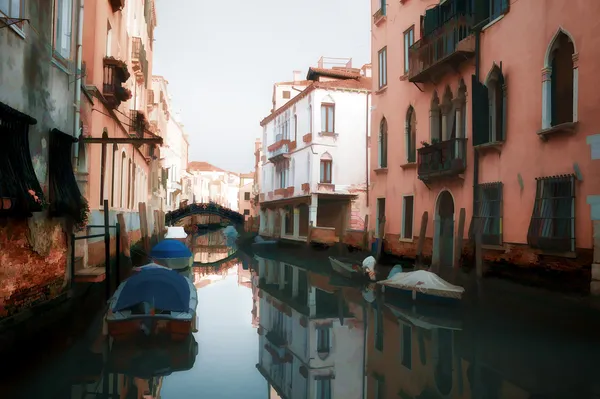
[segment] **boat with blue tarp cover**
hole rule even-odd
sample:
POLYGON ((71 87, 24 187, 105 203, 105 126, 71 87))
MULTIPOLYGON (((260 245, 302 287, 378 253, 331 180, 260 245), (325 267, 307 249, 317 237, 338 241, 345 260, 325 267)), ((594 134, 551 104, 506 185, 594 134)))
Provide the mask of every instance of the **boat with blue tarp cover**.
POLYGON ((193 255, 189 248, 182 242, 175 239, 165 239, 153 247, 150 253, 150 257, 154 262, 172 269, 184 269, 192 266, 193 260, 193 255))
POLYGON ((197 292, 192 282, 187 278, 175 271, 156 265, 147 265, 136 270, 137 272, 121 284, 109 301, 109 307, 106 318, 108 333, 111 337, 120 340, 142 335, 166 335, 175 340, 183 340, 192 332, 195 324, 197 302, 197 292))

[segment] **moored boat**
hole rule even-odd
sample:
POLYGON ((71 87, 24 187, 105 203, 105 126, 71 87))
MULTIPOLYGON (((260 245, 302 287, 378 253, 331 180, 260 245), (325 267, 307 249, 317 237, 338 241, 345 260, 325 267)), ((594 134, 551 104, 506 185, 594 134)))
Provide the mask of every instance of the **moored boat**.
POLYGON ((160 265, 168 267, 172 269, 184 269, 190 267, 193 263, 193 255, 189 248, 185 244, 180 241, 171 239, 165 239, 153 247, 150 253, 150 256, 154 262, 160 265))
POLYGON ((195 324, 197 301, 197 292, 191 281, 173 270, 160 267, 146 267, 123 282, 118 288, 109 301, 109 307, 106 317, 106 324, 109 336, 117 340, 123 340, 145 335, 167 336, 174 340, 183 340, 192 332, 195 324))
POLYGON ((168 227, 167 228, 167 232, 165 236, 165 239, 170 239, 178 241, 185 243, 188 236, 188 235, 185 231, 184 227, 180 226, 170 226, 168 227))
POLYGON ((375 274, 364 268, 357 261, 349 259, 329 257, 329 260, 333 270, 344 277, 364 282, 375 281, 375 274))
POLYGON ((449 283, 434 273, 424 270, 418 270, 412 272, 398 273, 389 279, 377 282, 382 286, 382 292, 416 300, 420 300, 451 304, 460 302, 464 292, 464 288, 449 283))

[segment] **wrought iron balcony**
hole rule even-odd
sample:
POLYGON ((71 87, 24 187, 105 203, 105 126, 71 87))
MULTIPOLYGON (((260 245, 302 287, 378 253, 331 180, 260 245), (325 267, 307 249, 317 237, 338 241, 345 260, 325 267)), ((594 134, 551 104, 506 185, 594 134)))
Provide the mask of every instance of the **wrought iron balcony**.
POLYGON ((418 178, 424 181, 432 180, 437 178, 450 177, 456 176, 463 173, 466 169, 466 138, 454 138, 449 140, 427 145, 421 148, 417 149, 418 157, 418 178))
POLYGON ((132 60, 132 68, 138 80, 144 79, 143 82, 148 82, 148 63, 146 50, 141 38, 139 37, 132 37, 132 52, 131 56, 132 60))
POLYGON ((143 138, 143 136, 148 124, 145 115, 141 111, 135 110, 130 110, 130 118, 129 127, 130 135, 137 136, 135 137, 143 138))
POLYGON ((273 162, 277 162, 284 159, 288 158, 290 140, 285 138, 281 134, 277 134, 275 142, 268 147, 268 157, 269 161, 273 162))
POLYGON ((474 21, 473 16, 466 14, 456 15, 437 27, 433 27, 431 33, 414 43, 409 50, 409 81, 417 83, 434 82, 447 73, 457 69, 460 64, 474 56, 475 52, 475 41, 471 31, 474 21))
POLYGON ((103 61, 104 65, 103 89, 102 93, 107 102, 110 107, 116 108, 124 101, 131 99, 131 91, 121 86, 129 79, 130 75, 127 66, 123 61, 110 57, 105 57, 103 61))

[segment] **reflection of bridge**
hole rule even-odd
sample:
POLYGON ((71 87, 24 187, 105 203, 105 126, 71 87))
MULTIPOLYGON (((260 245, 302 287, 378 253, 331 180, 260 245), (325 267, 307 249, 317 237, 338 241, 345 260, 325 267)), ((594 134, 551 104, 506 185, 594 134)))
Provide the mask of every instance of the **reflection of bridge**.
POLYGON ((239 213, 216 203, 210 202, 212 203, 201 203, 191 204, 176 210, 169 212, 165 214, 165 225, 172 226, 177 222, 187 217, 195 215, 211 215, 220 217, 222 219, 228 220, 235 224, 243 224, 245 219, 243 215, 239 213))

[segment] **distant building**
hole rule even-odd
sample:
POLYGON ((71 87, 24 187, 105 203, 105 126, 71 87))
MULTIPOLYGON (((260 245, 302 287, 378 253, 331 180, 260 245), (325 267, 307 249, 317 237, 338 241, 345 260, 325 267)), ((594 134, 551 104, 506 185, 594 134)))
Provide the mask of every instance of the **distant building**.
POLYGON ((207 162, 201 162, 196 161, 188 163, 188 170, 192 184, 193 202, 200 203, 214 202, 235 211, 239 211, 239 190, 240 178, 239 174, 219 168, 207 162))
POLYGON ((254 173, 241 173, 240 176, 239 201, 239 212, 244 215, 246 220, 251 216, 255 215, 254 211, 253 202, 254 177, 254 173))
MULTIPOLYGON (((322 58, 316 67, 309 68, 306 84, 297 93, 261 121, 263 127, 260 193, 260 233, 265 235, 305 241, 311 222, 313 227, 311 240, 329 243, 343 240, 351 230, 364 230, 364 218, 367 213, 367 195, 369 162, 371 81, 370 65, 365 65, 360 69, 352 68, 351 59, 330 59, 322 58)), ((285 85, 275 84, 275 95, 285 85)))

